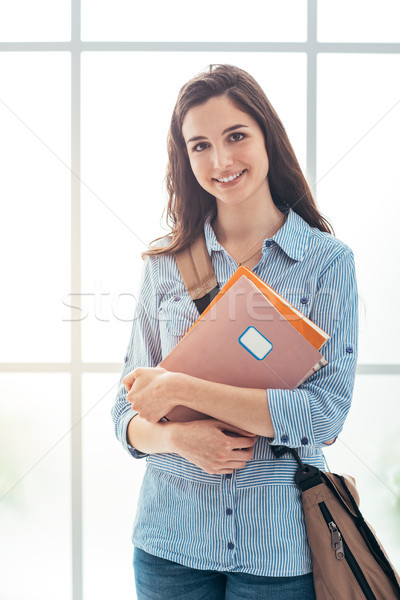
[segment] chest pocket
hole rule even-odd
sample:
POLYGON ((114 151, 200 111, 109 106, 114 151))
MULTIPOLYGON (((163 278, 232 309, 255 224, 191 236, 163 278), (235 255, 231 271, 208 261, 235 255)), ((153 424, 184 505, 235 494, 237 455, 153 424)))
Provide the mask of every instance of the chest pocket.
POLYGON ((196 320, 199 315, 196 307, 187 293, 181 296, 174 296, 161 304, 162 313, 161 311, 162 318, 159 320, 163 323, 166 334, 175 338, 182 338, 196 320))

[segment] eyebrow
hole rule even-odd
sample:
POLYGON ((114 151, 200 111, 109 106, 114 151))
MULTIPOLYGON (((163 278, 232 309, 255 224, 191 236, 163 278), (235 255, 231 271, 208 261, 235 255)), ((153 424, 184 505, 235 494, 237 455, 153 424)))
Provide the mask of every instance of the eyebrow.
MULTIPOLYGON (((237 124, 232 126, 225 129, 222 133, 222 135, 226 135, 225 134, 240 128, 245 128, 249 127, 243 124, 237 124)), ((201 136, 196 136, 191 138, 186 142, 187 144, 191 142, 207 139, 206 136, 199 135, 201 136)))

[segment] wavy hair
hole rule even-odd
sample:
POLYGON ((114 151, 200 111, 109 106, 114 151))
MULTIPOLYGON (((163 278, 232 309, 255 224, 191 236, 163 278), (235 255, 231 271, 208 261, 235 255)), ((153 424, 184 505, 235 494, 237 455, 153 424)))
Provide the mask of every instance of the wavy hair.
POLYGON ((166 221, 171 230, 170 245, 159 247, 152 247, 142 255, 168 254, 176 253, 186 248, 202 231, 206 217, 211 210, 216 215, 216 199, 200 186, 192 171, 182 131, 182 126, 185 116, 191 108, 202 104, 211 98, 221 96, 229 98, 238 109, 248 114, 257 122, 263 133, 269 162, 268 182, 273 201, 280 211, 287 212, 290 207, 296 212, 311 226, 328 233, 334 233, 331 225, 319 212, 308 184, 304 176, 282 123, 261 87, 246 71, 234 66, 217 64, 193 78, 181 88, 172 116, 167 142, 168 152, 168 163, 166 175, 166 184, 168 195, 168 203, 166 209, 166 221))

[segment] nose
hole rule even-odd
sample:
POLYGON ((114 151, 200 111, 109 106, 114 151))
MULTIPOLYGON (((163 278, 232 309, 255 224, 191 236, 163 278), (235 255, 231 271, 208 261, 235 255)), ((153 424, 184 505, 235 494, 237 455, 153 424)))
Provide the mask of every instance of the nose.
POLYGON ((219 147, 214 147, 214 154, 213 158, 214 168, 221 171, 226 169, 233 164, 233 159, 231 150, 225 146, 221 146, 219 147))

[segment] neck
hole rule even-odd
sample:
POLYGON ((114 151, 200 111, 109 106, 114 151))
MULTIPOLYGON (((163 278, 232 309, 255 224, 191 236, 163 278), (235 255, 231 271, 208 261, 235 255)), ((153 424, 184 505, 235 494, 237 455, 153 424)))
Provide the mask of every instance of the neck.
POLYGON ((249 251, 258 244, 262 245, 264 239, 272 237, 282 226, 285 220, 285 215, 278 210, 271 197, 269 201, 265 201, 258 206, 256 210, 251 210, 251 207, 241 205, 231 206, 223 205, 219 204, 217 208, 217 215, 214 221, 213 226, 218 241, 225 247, 236 248, 236 252, 244 254, 249 251))

